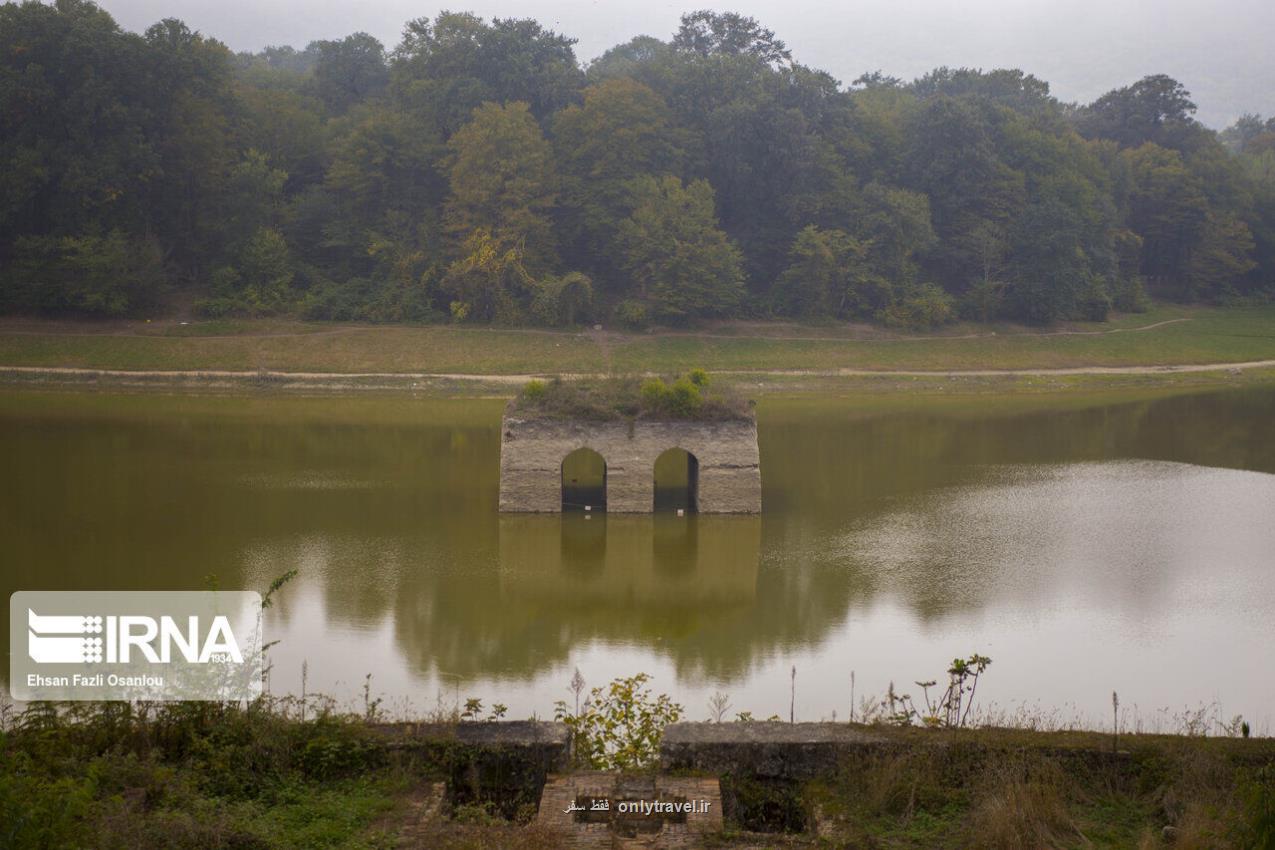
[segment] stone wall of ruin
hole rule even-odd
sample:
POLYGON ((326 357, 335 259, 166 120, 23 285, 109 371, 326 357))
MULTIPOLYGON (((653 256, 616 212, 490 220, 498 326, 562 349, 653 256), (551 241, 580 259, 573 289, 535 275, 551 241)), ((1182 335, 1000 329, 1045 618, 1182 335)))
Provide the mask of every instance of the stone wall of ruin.
POLYGON ((507 412, 502 422, 500 500, 501 512, 559 512, 561 508, 561 463, 568 454, 580 448, 594 449, 606 461, 607 512, 650 513, 654 506, 654 467, 657 458, 667 449, 680 448, 694 455, 698 462, 698 512, 703 513, 759 513, 761 509, 761 486, 756 421, 703 422, 681 421, 588 422, 525 417, 507 412))

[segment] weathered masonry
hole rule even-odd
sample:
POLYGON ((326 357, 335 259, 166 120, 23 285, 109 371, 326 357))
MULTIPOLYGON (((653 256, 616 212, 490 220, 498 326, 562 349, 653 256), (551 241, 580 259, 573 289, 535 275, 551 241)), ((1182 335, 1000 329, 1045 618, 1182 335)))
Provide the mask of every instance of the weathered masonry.
POLYGON ((508 411, 502 420, 500 510, 507 512, 561 512, 565 507, 613 512, 650 513, 656 509, 656 460, 666 467, 671 458, 682 464, 678 483, 684 488, 686 509, 706 513, 759 513, 761 509, 761 484, 756 424, 754 419, 724 421, 659 421, 649 420, 594 422, 528 416, 508 411), (588 482, 578 481, 570 470, 585 455, 595 471, 588 482))

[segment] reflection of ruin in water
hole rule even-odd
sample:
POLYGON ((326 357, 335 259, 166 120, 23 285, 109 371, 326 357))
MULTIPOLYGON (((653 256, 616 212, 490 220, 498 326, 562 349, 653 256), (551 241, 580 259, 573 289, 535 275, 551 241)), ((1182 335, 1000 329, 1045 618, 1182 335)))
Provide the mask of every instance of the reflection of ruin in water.
POLYGON ((659 609, 726 610, 755 602, 762 522, 757 516, 714 517, 663 515, 573 515, 505 515, 500 518, 500 584, 502 600, 550 603, 562 613, 585 608, 588 621, 612 625, 601 636, 632 639, 639 635, 625 633, 628 624, 646 620, 659 609))
MULTIPOLYGON (((867 618, 895 606, 935 637, 959 633, 970 618, 1041 609, 1039 600, 1078 599, 1102 607, 1114 622, 1167 622, 1208 563, 1210 588, 1230 589, 1234 599, 1193 600, 1183 610, 1200 619, 1199 646, 1237 667, 1260 652, 1234 638, 1261 627, 1260 612, 1275 611, 1269 575, 1271 481, 1225 469, 1275 474, 1275 442, 1269 439, 1275 392, 1260 388, 1166 395, 1114 392, 1097 397, 767 399, 760 412, 767 506, 760 530, 745 517, 597 516, 564 528, 556 516, 499 515, 501 401, 278 398, 249 401, 201 397, 24 394, 0 409, 0 461, 19 485, 0 492, 0 533, 9 548, 0 583, 18 591, 34 569, 55 589, 199 588, 203 574, 217 573, 222 585, 261 588, 286 568, 301 570, 271 613, 275 692, 300 688, 300 666, 354 688, 378 658, 376 688, 421 700, 436 670, 450 682, 489 677, 543 684, 540 711, 562 691, 562 667, 598 645, 625 649, 617 658, 660 658, 687 681, 713 680, 735 693, 780 651, 831 654, 861 663, 843 628, 854 611, 857 640, 879 640, 867 618), (65 509, 70 493, 80 522, 51 530, 41 519, 65 509), (722 528, 753 540, 736 559, 718 540, 722 528)), ((651 464, 619 453, 607 481, 651 485, 651 464)), ((1150 648, 1133 654, 1124 675, 1153 691, 1159 679, 1142 677, 1159 656, 1150 648)), ((573 445, 545 462, 556 504, 561 461, 573 445)), ((1265 684, 1238 684, 1239 695, 1265 699, 1265 684)), ((703 484, 712 476, 712 459, 696 446, 703 484)), ((1055 676, 1031 681, 1043 695, 1059 692, 1055 676)), ((1215 660, 1192 668, 1194 681, 1221 668, 1215 660)), ((885 644, 882 659, 902 659, 901 650, 885 644)), ((616 674, 656 667, 642 660, 616 674)))

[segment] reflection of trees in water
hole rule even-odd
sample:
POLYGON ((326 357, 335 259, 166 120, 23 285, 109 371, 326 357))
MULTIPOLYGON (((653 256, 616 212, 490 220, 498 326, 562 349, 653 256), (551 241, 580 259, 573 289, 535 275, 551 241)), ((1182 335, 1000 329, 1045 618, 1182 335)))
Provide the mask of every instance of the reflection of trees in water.
MULTIPOLYGON (((1039 497, 1021 538, 975 520, 980 515, 1015 516, 1005 466, 1139 458, 1275 472, 1275 444, 1265 433, 1275 418, 1275 394, 1268 390, 1186 395, 1124 403, 1000 410, 982 403, 884 413, 864 412, 845 402, 763 404, 760 429, 765 515, 758 517, 497 517, 498 404, 487 420, 447 425, 450 402, 437 404, 428 422, 294 421, 282 400, 278 419, 226 422, 214 416, 159 415, 103 421, 90 416, 42 421, 0 417, 0 446, 12 486, 0 490, 0 536, 8 545, 0 579, 7 593, 34 583, 49 587, 202 588, 204 574, 216 573, 223 587, 258 588, 289 567, 302 567, 301 585, 320 583, 324 612, 301 611, 285 592, 277 616, 316 616, 357 627, 393 618, 397 644, 417 671, 530 678, 570 658, 573 649, 593 640, 634 644, 668 655, 682 675, 739 676, 776 650, 821 643, 858 609, 889 593, 924 618, 977 609, 1006 594, 1049 596, 1067 576, 1031 569, 1033 544, 1059 545, 1046 525, 1076 520, 1039 497), (998 536, 951 548, 951 538, 981 529, 998 536), (883 560, 884 538, 897 548, 883 560)), ((1145 593, 1145 577, 1129 572, 1088 578, 1118 594, 1145 593)))
MULTIPOLYGON (((78 410, 45 412, 33 401, 30 418, 0 417, 0 458, 7 483, 0 491, 0 539, 6 541, 0 583, 6 596, 17 589, 205 589, 212 574, 221 588, 259 590, 290 567, 302 568, 302 580, 282 596, 272 616, 287 618, 295 614, 288 603, 302 584, 322 581, 327 618, 362 623, 384 614, 392 605, 396 553, 416 571, 417 557, 401 541, 429 525, 431 545, 449 553, 462 552, 481 540, 494 549, 499 436, 495 425, 470 424, 472 402, 444 404, 455 425, 435 425, 438 404, 414 404, 383 422, 375 405, 362 425, 307 414, 311 400, 277 399, 260 415, 240 416, 241 408, 262 405, 240 399, 84 396, 69 397, 78 410)), ((498 418, 500 406, 484 405, 498 418)), ((386 402, 397 411, 404 402, 386 402)))
POLYGON ((820 530, 841 527, 848 516, 877 513, 895 500, 938 488, 969 483, 978 466, 1096 461, 1129 458, 1155 459, 1275 473, 1275 445, 1265 434, 1275 417, 1275 394, 1268 390, 1175 396, 1156 400, 1107 404, 1095 401, 1089 407, 999 412, 995 406, 960 407, 948 412, 919 402, 915 411, 884 413, 858 412, 851 406, 826 403, 763 405, 759 426, 766 511, 783 513, 786 534, 806 535, 811 525, 820 530))
MULTIPOLYGON (((1028 548, 1016 560, 1012 547, 1050 539, 1041 528, 1025 528, 1023 538, 971 540, 960 555, 980 554, 981 560, 952 558, 951 540, 975 529, 941 527, 970 519, 952 506, 1011 515, 996 499, 1012 498, 1021 482, 1005 479, 1006 466, 1110 459, 1165 452, 1191 462, 1241 465, 1258 457, 1232 441, 1261 442, 1260 425, 1245 406, 1180 407, 1184 399, 1172 399, 1074 410, 948 415, 924 411, 849 419, 836 408, 763 415, 762 442, 766 513, 760 518, 703 517, 500 517, 498 556, 466 573, 466 581, 436 574, 417 587, 448 604, 429 604, 429 617, 411 615, 423 602, 399 596, 399 641, 421 670, 437 668, 462 675, 491 673, 528 678, 569 659, 573 648, 597 640, 641 645, 670 657, 680 674, 734 678, 777 650, 818 644, 839 627, 853 608, 867 609, 885 593, 907 604, 922 619, 975 610, 1009 593, 1047 597, 1064 576, 1036 569, 1028 548), (910 546, 893 564, 868 556, 864 531, 907 538, 910 546), (735 520, 754 523, 755 552, 742 563, 721 551, 721 543, 740 537, 735 520), (1246 422, 1238 435, 1232 425, 1225 440, 1210 438, 1209 415, 1246 422), (1183 429, 1182 416, 1206 419, 1183 429)), ((1146 576, 1098 573, 1114 593, 1133 594, 1146 576)))
MULTIPOLYGON (((1145 570, 1112 570, 1117 561, 1080 546, 1086 539, 1124 545, 1109 524, 1148 502, 1139 487, 1154 489, 1158 480, 1181 489, 1183 471, 1152 466, 1103 471, 1086 469, 1051 479, 1039 465, 1149 459, 1275 473, 1275 443, 1264 436, 1275 414, 1275 392, 1261 390, 1185 395, 1123 403, 1094 402, 1071 409, 999 410, 954 402, 950 408, 918 405, 918 410, 876 414, 825 405, 777 404, 763 410, 760 428, 766 507, 781 506, 782 516, 766 525, 765 552, 784 566, 796 562, 817 573, 823 571, 861 579, 858 600, 889 590, 923 619, 979 608, 1007 593, 1047 599, 1060 581, 1075 582, 1082 571, 1133 604, 1148 604, 1166 587, 1148 588, 1145 570), (1039 568, 1061 553, 1074 559, 1061 574, 1039 568), (1090 511, 1095 495, 1111 494, 1107 515, 1090 511)), ((1146 559, 1165 565, 1175 561, 1170 537, 1152 535, 1138 542, 1146 559)))

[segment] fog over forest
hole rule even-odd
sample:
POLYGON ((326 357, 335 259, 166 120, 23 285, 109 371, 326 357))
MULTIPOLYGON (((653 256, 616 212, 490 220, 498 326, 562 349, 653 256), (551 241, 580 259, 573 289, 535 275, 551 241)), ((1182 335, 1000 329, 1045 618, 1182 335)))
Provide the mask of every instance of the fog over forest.
POLYGON ((784 40, 801 63, 827 71, 845 84, 874 69, 909 81, 939 66, 1021 69, 1050 82, 1053 95, 1064 101, 1090 102, 1109 90, 1159 72, 1183 82, 1199 107, 1198 120, 1220 130, 1243 113, 1275 114, 1275 5, 1267 0, 967 0, 961 3, 926 0, 862 0, 852 3, 757 0, 719 5, 692 2, 652 3, 639 0, 556 0, 482 1, 436 5, 393 0, 378 2, 278 0, 108 0, 102 4, 124 28, 140 32, 161 18, 173 17, 237 50, 257 51, 271 44, 303 47, 312 40, 340 38, 357 31, 368 32, 387 45, 398 44, 404 21, 445 10, 470 11, 483 17, 528 17, 577 40, 576 55, 584 62, 640 34, 668 38, 683 13, 707 6, 753 16, 784 40))
MULTIPOLYGON (((186 310, 203 318, 292 315, 314 320, 570 326, 607 322, 634 330, 726 318, 867 321, 894 328, 931 329, 960 320, 1050 324, 1148 310, 1154 297, 1188 303, 1259 303, 1275 299, 1275 116, 1248 114, 1219 133, 1196 118, 1208 95, 1161 71, 1122 81, 1087 102, 1068 102, 1027 64, 1021 69, 940 65, 910 79, 882 70, 837 80, 760 19, 734 12, 692 11, 659 37, 636 35, 583 63, 569 21, 445 11, 410 19, 385 43, 351 23, 346 35, 233 53, 216 26, 180 2, 139 34, 88 0, 0 4, 0 112, 13 117, 0 131, 0 257, 0 313, 119 316, 186 310)), ((939 25, 936 18, 918 15, 917 34, 939 25)))

